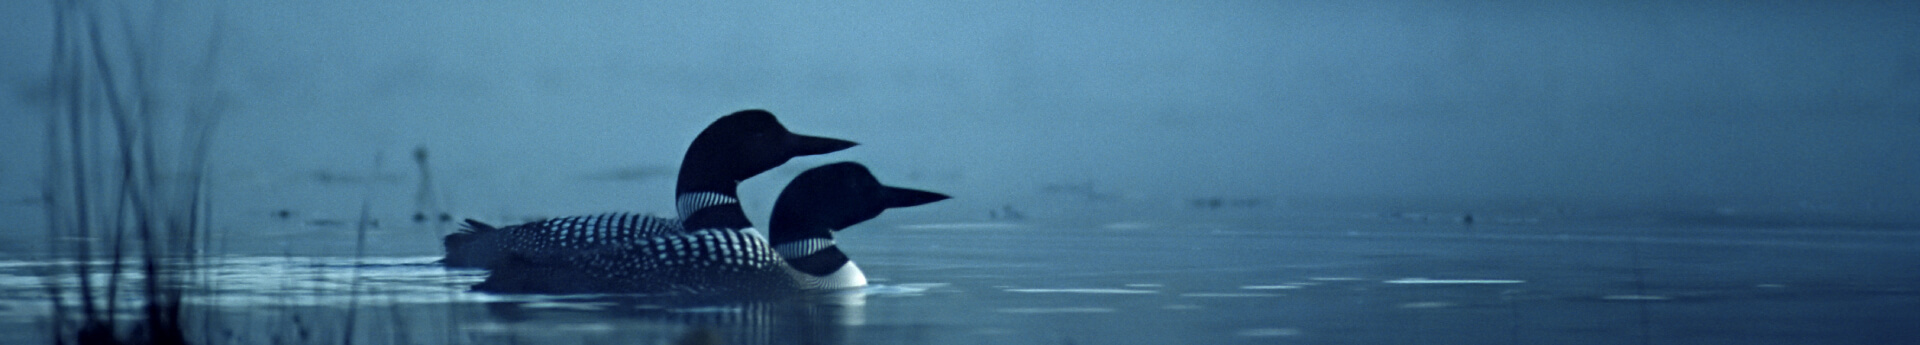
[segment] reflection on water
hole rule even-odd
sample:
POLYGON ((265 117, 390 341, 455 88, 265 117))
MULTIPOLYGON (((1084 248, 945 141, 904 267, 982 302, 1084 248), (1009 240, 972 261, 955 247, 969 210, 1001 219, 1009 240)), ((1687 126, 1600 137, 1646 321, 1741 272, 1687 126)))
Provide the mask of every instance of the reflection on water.
MULTIPOLYGON (((722 339, 729 344, 765 344, 786 343, 777 339, 808 339, 837 344, 843 328, 865 323, 861 310, 869 294, 907 296, 926 292, 924 285, 874 286, 867 289, 764 298, 667 298, 632 295, 502 295, 470 292, 468 287, 485 279, 485 271, 474 269, 447 269, 435 262, 439 257, 340 258, 336 257, 227 257, 208 260, 202 278, 188 284, 186 303, 213 312, 213 318, 230 324, 215 325, 226 341, 327 342, 349 321, 342 313, 348 305, 361 309, 354 322, 391 325, 355 325, 392 333, 368 340, 376 344, 404 338, 407 342, 446 343, 461 339, 484 341, 583 336, 589 339, 636 331, 679 340, 722 339)), ((76 263, 69 261, 0 261, 0 310, 8 311, 1 323, 14 325, 35 323, 51 314, 45 283, 59 285, 68 292, 78 287, 78 279, 70 274, 44 280, 41 273, 76 263)), ((143 279, 136 270, 121 279, 130 287, 143 279)), ((138 296, 124 293, 126 305, 135 305, 138 296)), ((96 274, 95 281, 106 281, 106 274, 96 274)), ((104 269, 108 261, 90 263, 104 269)), ((133 317, 134 310, 125 310, 123 317, 133 317)), ((77 304, 77 296, 62 296, 77 304)))
MULTIPOLYGON (((240 308, 267 306, 345 306, 357 291, 364 296, 378 296, 382 298, 359 300, 360 305, 373 306, 400 303, 445 303, 463 301, 484 301, 485 295, 457 293, 484 278, 484 271, 447 270, 432 262, 438 258, 420 257, 351 259, 347 258, 280 257, 220 257, 207 260, 201 271, 207 277, 188 282, 190 290, 198 292, 185 296, 185 301, 192 304, 240 308)), ((74 265, 72 261, 0 261, 0 292, 10 297, 0 301, 8 306, 31 310, 33 305, 47 301, 44 283, 58 284, 65 292, 78 288, 79 278, 71 274, 62 274, 50 282, 34 273, 74 265)), ((108 260, 93 261, 94 281, 106 281, 108 260)), ((143 278, 138 270, 128 270, 124 281, 131 286, 143 278)))
MULTIPOLYGON (((1402 227, 1341 224, 1270 229, 968 227, 930 226, 867 229, 840 242, 876 284, 857 291, 757 299, 696 299, 609 295, 501 295, 470 292, 468 287, 484 278, 483 270, 449 270, 432 263, 438 257, 220 257, 207 259, 203 278, 188 281, 189 327, 212 343, 342 343, 348 341, 367 344, 570 343, 882 344, 1069 343, 1129 344, 1297 342, 1335 344, 1412 343, 1469 344, 1506 343, 1634 344, 1644 342, 1766 344, 1818 339, 1842 343, 1886 343, 1916 338, 1920 297, 1920 233, 1837 230, 1645 229, 1610 227, 1402 227)), ((0 337, 44 344, 41 323, 49 312, 40 272, 70 263, 0 260, 0 337)), ((70 278, 50 282, 73 286, 70 278)))
POLYGON ((730 344, 780 344, 803 340, 814 343, 844 343, 847 328, 865 324, 863 310, 867 293, 858 291, 806 295, 774 300, 697 300, 652 298, 628 296, 583 296, 541 299, 536 301, 484 303, 484 308, 490 319, 465 325, 477 338, 507 341, 520 338, 543 327, 574 330, 582 334, 595 335, 642 329, 652 329, 652 336, 708 337, 730 344))

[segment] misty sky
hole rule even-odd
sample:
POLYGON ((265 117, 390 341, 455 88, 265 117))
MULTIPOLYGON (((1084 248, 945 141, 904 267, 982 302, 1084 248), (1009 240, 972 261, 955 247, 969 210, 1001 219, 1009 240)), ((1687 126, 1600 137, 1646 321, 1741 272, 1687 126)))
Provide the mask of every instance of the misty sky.
MULTIPOLYGON (((746 184, 749 207, 762 207, 800 169, 831 161, 861 160, 890 184, 940 191, 959 197, 944 207, 971 210, 1036 202, 1048 184, 1092 182, 1099 191, 1149 203, 1212 195, 1276 198, 1326 196, 1638 200, 1718 198, 1837 203, 1910 202, 1920 193, 1920 3, 1896 1, 1592 1, 1487 3, 1483 1, 1288 2, 1284 1, 895 3, 789 2, 665 5, 626 2, 234 1, 224 5, 217 84, 235 102, 220 124, 214 153, 216 198, 266 197, 241 212, 321 202, 357 206, 360 188, 303 189, 317 170, 356 175, 374 168, 412 182, 411 149, 429 147, 445 201, 462 214, 668 211, 671 180, 607 181, 590 178, 612 170, 675 165, 690 139, 714 117, 745 108, 769 108, 796 132, 851 139, 864 145, 841 153, 802 160, 746 184)), ((8 201, 31 197, 44 170, 44 109, 33 100, 48 71, 52 12, 44 1, 6 1, 0 7, 0 72, 9 96, 0 110, 0 136, 8 137, 1 176, 8 201)), ((180 26, 181 37, 208 37, 205 23, 180 26)), ((411 195, 412 183, 388 187, 394 195, 411 195)), ((211 19, 203 7, 183 10, 211 19)))

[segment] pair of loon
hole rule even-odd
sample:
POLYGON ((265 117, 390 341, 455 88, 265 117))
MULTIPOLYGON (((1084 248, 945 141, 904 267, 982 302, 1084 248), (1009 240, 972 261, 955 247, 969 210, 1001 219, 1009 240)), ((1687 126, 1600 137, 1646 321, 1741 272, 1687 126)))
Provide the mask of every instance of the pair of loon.
POLYGON ((681 166, 676 187, 677 220, 623 212, 559 218, 497 228, 469 219, 468 228, 445 237, 447 267, 486 267, 490 277, 473 287, 480 291, 514 293, 766 293, 812 289, 834 289, 864 286, 867 280, 857 266, 836 247, 831 233, 878 216, 886 208, 911 207, 949 198, 943 194, 881 185, 864 166, 849 161, 812 168, 793 179, 776 200, 766 236, 753 229, 738 202, 738 183, 776 167, 795 157, 831 153, 857 145, 850 141, 791 133, 765 110, 745 110, 722 117, 703 130, 690 145, 681 166))

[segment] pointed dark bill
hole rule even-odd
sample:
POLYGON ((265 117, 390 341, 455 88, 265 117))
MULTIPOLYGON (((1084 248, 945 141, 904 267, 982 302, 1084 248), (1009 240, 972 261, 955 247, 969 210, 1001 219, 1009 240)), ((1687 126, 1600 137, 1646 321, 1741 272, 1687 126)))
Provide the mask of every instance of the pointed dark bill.
POLYGON ((896 208, 916 206, 948 199, 951 197, 943 194, 918 190, 886 186, 883 191, 886 207, 891 208, 896 208))
POLYGON ((834 152, 842 150, 858 145, 857 143, 844 140, 829 138, 796 134, 789 134, 787 138, 790 144, 786 146, 791 148, 790 154, 793 156, 801 156, 816 155, 834 152))

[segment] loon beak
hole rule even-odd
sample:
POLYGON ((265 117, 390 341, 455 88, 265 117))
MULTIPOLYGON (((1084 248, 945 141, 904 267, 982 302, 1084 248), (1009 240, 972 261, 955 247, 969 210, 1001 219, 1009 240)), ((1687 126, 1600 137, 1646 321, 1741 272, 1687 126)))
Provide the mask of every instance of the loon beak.
POLYGON ((858 145, 857 143, 849 141, 837 139, 813 136, 794 134, 789 133, 786 139, 789 150, 789 154, 793 156, 804 156, 824 154, 843 150, 858 145))
POLYGON ((882 195, 887 208, 898 208, 922 205, 943 200, 950 199, 950 196, 938 193, 902 188, 887 186, 883 186, 882 195))

